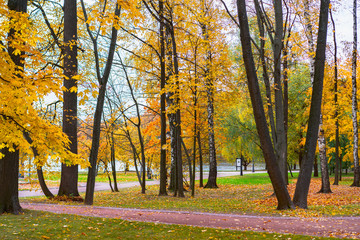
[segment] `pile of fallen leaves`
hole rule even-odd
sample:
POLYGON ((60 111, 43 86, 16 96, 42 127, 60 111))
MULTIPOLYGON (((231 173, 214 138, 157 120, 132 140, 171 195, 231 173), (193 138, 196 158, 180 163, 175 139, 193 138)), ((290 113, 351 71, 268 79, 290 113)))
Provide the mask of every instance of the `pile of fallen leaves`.
MULTIPOLYGON (((297 209, 294 211, 286 211, 281 215, 297 216, 308 217, 327 216, 360 215, 360 188, 356 187, 350 187, 351 181, 347 181, 341 182, 341 185, 331 185, 332 193, 318 193, 321 188, 321 178, 312 178, 308 196, 308 210, 297 209)), ((277 205, 277 201, 270 188, 269 190, 271 190, 264 194, 263 198, 254 200, 257 206, 257 211, 261 212, 274 213, 274 209, 277 205)), ((288 189, 291 196, 293 196, 296 185, 296 179, 292 184, 288 185, 288 189)))

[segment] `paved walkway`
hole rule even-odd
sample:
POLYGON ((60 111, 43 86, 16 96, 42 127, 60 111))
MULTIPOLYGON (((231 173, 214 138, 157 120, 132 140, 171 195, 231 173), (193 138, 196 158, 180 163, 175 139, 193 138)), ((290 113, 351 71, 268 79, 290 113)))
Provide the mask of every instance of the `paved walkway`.
POLYGON ((54 213, 73 214, 85 216, 109 218, 119 218, 132 221, 153 222, 159 223, 187 225, 203 227, 231 229, 245 231, 274 232, 284 234, 288 233, 306 235, 345 238, 355 238, 360 239, 360 217, 322 218, 308 218, 257 216, 226 214, 203 213, 193 212, 158 210, 117 208, 86 206, 84 205, 76 206, 49 204, 44 204, 22 203, 22 207, 27 209, 53 212, 54 213))
MULTIPOLYGON (((345 238, 353 238, 360 239, 360 217, 344 217, 312 218, 281 217, 261 216, 256 216, 229 214, 222 214, 178 211, 139 209, 118 208, 89 206, 83 205, 73 206, 67 205, 45 204, 22 202, 21 206, 26 209, 46 211, 55 213, 72 214, 95 217, 119 218, 132 221, 152 222, 168 224, 176 224, 205 227, 231 229, 245 231, 274 232, 284 234, 288 233, 306 235, 345 238)), ((29 196, 42 195, 41 191, 36 192, 24 191, 20 191, 21 196, 29 196)), ((96 191, 107 190, 109 189, 108 183, 97 183, 96 191)), ((138 182, 120 183, 119 188, 138 186, 138 182)), ((224 172, 217 175, 220 177, 240 174, 237 172, 224 172)), ((158 181, 148 181, 148 185, 158 184, 158 181)), ((80 192, 85 190, 85 184, 79 187, 80 192)), ((58 190, 54 188, 52 190, 55 194, 58 190)), ((246 175, 252 172, 245 172, 246 175)))
MULTIPOLYGON (((41 189, 37 189, 35 190, 31 190, 19 191, 19 197, 25 197, 42 196, 44 195, 41 189)), ((96 182, 95 185, 95 191, 101 191, 110 190, 110 187, 108 182, 96 182)), ((132 187, 139 186, 139 182, 137 181, 135 182, 118 182, 118 188, 127 188, 132 187)), ((230 176, 239 175, 239 172, 218 172, 218 177, 223 177, 230 176)), ((78 191, 81 192, 85 192, 86 190, 86 183, 82 182, 78 184, 78 191)), ((147 186, 148 185, 155 185, 159 184, 159 180, 156 180, 152 181, 146 181, 147 186)), ((55 196, 58 192, 58 187, 54 187, 56 188, 49 188, 49 189, 55 196)), ((207 173, 204 174, 204 179, 208 178, 207 177, 207 173)), ((253 172, 244 172, 244 174, 250 174, 253 172)), ((256 173, 266 172, 264 171, 258 171, 256 173)))

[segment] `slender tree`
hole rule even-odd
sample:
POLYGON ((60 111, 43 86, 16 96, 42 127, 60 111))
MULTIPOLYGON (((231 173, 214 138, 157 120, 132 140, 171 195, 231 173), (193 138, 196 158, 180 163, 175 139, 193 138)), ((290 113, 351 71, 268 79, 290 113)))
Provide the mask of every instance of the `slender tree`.
MULTIPOLYGON (((110 43, 108 53, 104 70, 101 75, 98 48, 98 36, 94 37, 89 25, 88 20, 86 9, 83 0, 81 0, 81 3, 86 23, 87 31, 91 39, 93 45, 93 49, 96 61, 96 68, 97 78, 99 85, 99 94, 97 98, 96 108, 95 110, 93 128, 92 138, 92 142, 89 159, 90 165, 91 165, 88 170, 87 186, 86 187, 85 204, 89 205, 93 204, 94 191, 95 187, 95 181, 98 155, 100 138, 100 131, 101 121, 105 99, 106 87, 109 79, 115 52, 118 30, 115 26, 117 21, 120 14, 121 7, 116 3, 114 14, 116 17, 113 24, 111 32, 110 43)), ((103 3, 106 4, 107 2, 103 3)))
POLYGON ((335 135, 335 176, 333 185, 338 185, 339 181, 341 177, 340 173, 342 168, 341 167, 341 160, 339 157, 339 131, 338 110, 338 94, 337 90, 338 86, 338 74, 337 53, 337 46, 336 37, 335 22, 333 18, 332 10, 330 8, 330 16, 333 28, 334 53, 334 80, 335 84, 334 88, 335 94, 334 100, 335 108, 335 128, 336 126, 335 135))
POLYGON ((160 28, 159 32, 160 36, 160 66, 161 70, 160 77, 160 86, 161 90, 160 103, 161 132, 161 136, 160 165, 160 179, 159 196, 166 196, 167 194, 166 185, 167 181, 166 158, 166 101, 165 84, 166 80, 165 55, 165 34, 164 11, 164 5, 163 0, 159 0, 159 6, 160 28))
POLYGON ((205 188, 218 188, 216 181, 217 179, 217 172, 216 149, 215 144, 214 121, 214 77, 212 71, 212 54, 211 47, 209 41, 209 29, 208 17, 209 19, 208 13, 210 8, 207 4, 205 0, 202 0, 202 5, 203 17, 204 21, 201 25, 202 29, 202 33, 205 45, 206 63, 205 76, 206 84, 207 106, 207 111, 208 131, 209 131, 208 135, 209 157, 209 170, 208 181, 205 186, 205 188))
POLYGON ((307 199, 310 183, 316 147, 316 143, 318 135, 320 120, 322 96, 324 72, 326 43, 329 6, 329 0, 321 0, 320 11, 319 28, 317 42, 315 62, 314 67, 315 65, 313 88, 311 100, 310 114, 308 124, 305 147, 305 153, 303 157, 302 163, 297 183, 293 200, 295 205, 301 208, 307 208, 307 199))
POLYGON ((353 147, 354 169, 354 180, 351 186, 353 186, 360 187, 360 169, 359 165, 358 146, 358 130, 357 113, 358 109, 357 104, 357 85, 356 81, 357 73, 357 1, 355 0, 353 2, 353 40, 352 63, 352 111, 353 133, 353 147))

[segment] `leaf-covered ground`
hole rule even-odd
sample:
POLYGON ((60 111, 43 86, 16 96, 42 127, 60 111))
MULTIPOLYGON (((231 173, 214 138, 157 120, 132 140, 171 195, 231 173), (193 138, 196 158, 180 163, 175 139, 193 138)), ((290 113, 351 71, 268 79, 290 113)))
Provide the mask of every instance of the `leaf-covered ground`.
MULTIPOLYGON (((105 192, 96 192, 94 205, 144 209, 148 208, 153 209, 158 209, 181 210, 187 211, 229 213, 264 215, 274 215, 308 217, 331 216, 360 216, 360 188, 349 187, 351 183, 351 177, 345 177, 339 186, 331 186, 333 193, 329 194, 321 194, 317 193, 321 186, 321 178, 312 178, 309 195, 309 210, 300 209, 284 211, 276 211, 276 199, 272 194, 272 187, 266 174, 256 174, 254 175, 236 176, 224 178, 219 178, 219 189, 196 189, 195 197, 191 197, 188 191, 185 198, 179 198, 173 197, 169 191, 169 196, 163 197, 158 197, 158 186, 148 186, 145 194, 140 194, 140 188, 134 188, 120 189, 119 193, 105 192)), ((295 186, 296 178, 290 180, 289 190, 292 196, 295 186)), ((34 198, 30 201, 41 202, 45 201, 44 198, 34 198)))
POLYGON ((300 239, 332 239, 330 238, 325 238, 286 234, 271 233, 229 230, 176 225, 150 223, 132 222, 119 219, 88 217, 74 215, 56 214, 46 212, 34 211, 27 211, 23 215, 0 215, 0 238, 9 240, 16 239, 113 239, 135 239, 139 238, 144 239, 300 239))

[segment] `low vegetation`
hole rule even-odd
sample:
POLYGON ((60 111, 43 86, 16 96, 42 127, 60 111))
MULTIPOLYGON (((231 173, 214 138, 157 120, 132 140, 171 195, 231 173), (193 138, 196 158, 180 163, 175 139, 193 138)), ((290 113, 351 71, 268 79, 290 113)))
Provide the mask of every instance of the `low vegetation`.
MULTIPOLYGON (((349 187, 352 181, 352 177, 343 177, 340 186, 331 185, 333 193, 329 194, 323 194, 317 193, 321 187, 321 178, 313 178, 311 183, 309 195, 309 209, 305 210, 301 209, 282 211, 275 210, 277 202, 274 196, 270 182, 266 174, 252 174, 250 175, 226 177, 218 179, 219 189, 207 189, 197 188, 194 198, 190 196, 190 192, 186 192, 185 199, 177 198, 173 197, 171 191, 168 196, 164 197, 158 197, 158 186, 148 186, 146 194, 140 194, 140 187, 122 189, 117 193, 106 191, 96 193, 95 198, 94 205, 101 206, 121 207, 130 208, 142 208, 195 211, 226 213, 251 214, 293 216, 313 217, 324 216, 360 216, 360 198, 359 200, 360 189, 349 187)), ((293 194, 296 182, 296 174, 290 178, 289 192, 293 194)), ((27 201, 41 202, 48 201, 43 198, 32 198, 27 201)))
POLYGON ((13 239, 135 239, 139 238, 144 239, 305 239, 332 239, 330 238, 322 238, 298 235, 270 233, 247 232, 219 229, 204 228, 187 226, 174 225, 150 223, 131 222, 120 219, 99 218, 91 217, 84 217, 73 215, 55 214, 36 211, 26 211, 25 214, 18 216, 5 214, 1 216, 0 230, 2 239, 12 240, 13 239))

